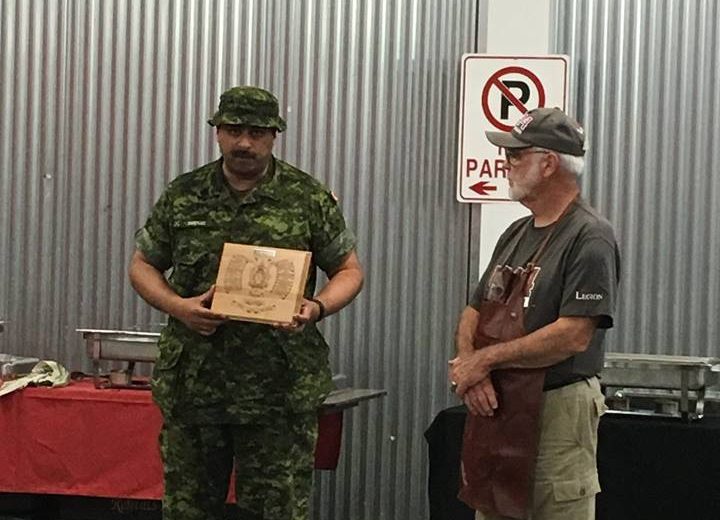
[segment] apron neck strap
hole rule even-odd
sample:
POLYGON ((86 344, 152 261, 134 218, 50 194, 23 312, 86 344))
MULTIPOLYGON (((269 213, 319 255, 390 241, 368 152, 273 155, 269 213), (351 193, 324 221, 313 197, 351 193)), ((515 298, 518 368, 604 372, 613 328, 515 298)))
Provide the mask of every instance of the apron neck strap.
MULTIPOLYGON (((528 267, 535 266, 537 262, 545 250, 557 227, 557 224, 561 221, 580 198, 579 194, 571 200, 565 207, 557 219, 550 224, 551 228, 545 237, 535 253, 528 263, 528 267)), ((529 225, 532 225, 532 219, 531 219, 529 225)))

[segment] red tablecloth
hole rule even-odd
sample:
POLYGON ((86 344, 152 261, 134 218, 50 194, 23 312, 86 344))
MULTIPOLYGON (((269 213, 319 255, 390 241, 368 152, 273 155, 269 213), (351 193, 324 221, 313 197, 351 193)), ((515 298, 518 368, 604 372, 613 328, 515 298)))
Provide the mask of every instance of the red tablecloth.
MULTIPOLYGON (((159 499, 162 495, 162 468, 158 445, 158 436, 163 419, 147 391, 116 389, 96 390, 90 381, 82 381, 63 388, 27 388, 0 398, 0 492, 63 494, 141 499, 159 499)), ((319 469, 334 469, 338 461, 343 412, 321 416, 315 467, 319 469)))

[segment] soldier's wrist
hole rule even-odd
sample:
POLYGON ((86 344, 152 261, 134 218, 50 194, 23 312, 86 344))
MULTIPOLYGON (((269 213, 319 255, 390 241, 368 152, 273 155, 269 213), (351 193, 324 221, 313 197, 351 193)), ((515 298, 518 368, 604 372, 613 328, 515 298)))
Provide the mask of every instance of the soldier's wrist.
POLYGON ((175 296, 177 297, 172 297, 166 300, 163 310, 169 315, 179 320, 183 314, 183 309, 184 299, 179 296, 175 296))
POLYGON ((309 298, 309 301, 311 301, 315 303, 318 307, 319 312, 317 317, 315 321, 318 322, 322 320, 326 315, 326 309, 324 304, 319 299, 315 298, 309 298))

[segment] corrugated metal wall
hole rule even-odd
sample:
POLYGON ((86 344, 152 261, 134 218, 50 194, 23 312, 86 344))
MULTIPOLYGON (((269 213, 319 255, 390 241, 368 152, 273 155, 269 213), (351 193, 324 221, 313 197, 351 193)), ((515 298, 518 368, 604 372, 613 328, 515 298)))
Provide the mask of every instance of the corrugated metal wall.
POLYGON ((1 350, 58 359, 73 369, 88 367, 75 327, 157 329, 163 318, 135 296, 126 280, 126 263, 132 251, 132 235, 169 179, 216 156, 212 130, 204 122, 214 109, 221 90, 236 84, 258 84, 278 94, 290 128, 279 140, 277 154, 316 174, 340 196, 349 223, 358 232, 360 256, 368 271, 365 291, 351 308, 324 326, 334 351, 334 370, 346 373, 355 386, 387 388, 389 395, 384 400, 363 405, 347 414, 344 451, 337 473, 322 475, 315 497, 316 519, 396 519, 426 517, 426 451, 422 433, 435 413, 453 402, 446 387, 446 360, 451 356, 453 325, 465 301, 468 272, 468 208, 454 201, 459 56, 475 50, 479 1, 388 0, 346 1, 324 0, 0 0, 0 317, 9 321, 0 341, 1 350))
POLYGON ((619 351, 719 356, 720 350, 720 219, 717 208, 720 204, 720 98, 720 4, 715 0, 558 0, 554 3, 557 23, 555 52, 570 54, 574 68, 573 92, 577 100, 577 117, 584 122, 591 144, 584 192, 616 226, 623 255, 623 283, 616 331, 611 335, 609 348, 619 351))
MULTIPOLYGON (((270 88, 279 96, 291 128, 278 142, 277 154, 312 172, 335 189, 360 240, 360 254, 369 274, 365 291, 351 308, 324 326, 335 349, 334 370, 347 373, 353 385, 387 388, 390 396, 347 413, 344 453, 337 472, 321 476, 315 499, 316 519, 390 519, 426 517, 426 456, 422 432, 435 413, 452 402, 445 385, 445 360, 450 356, 454 321, 465 300, 468 277, 478 271, 468 248, 469 209, 454 202, 458 62, 462 53, 476 50, 476 27, 486 11, 484 1, 380 0, 355 1, 165 0, 0 0, 0 318, 10 321, 0 339, 0 350, 57 358, 72 368, 87 368, 75 327, 156 329, 163 318, 134 296, 124 276, 134 232, 169 179, 215 156, 213 133, 204 123, 223 88, 248 82, 270 88)), ((609 342, 613 350, 717 355, 720 338, 720 224, 719 130, 720 10, 715 1, 555 1, 557 28, 554 52, 570 54, 574 62, 573 87, 578 117, 586 124, 592 144, 584 192, 616 224, 624 255, 624 279, 617 328, 609 342)))

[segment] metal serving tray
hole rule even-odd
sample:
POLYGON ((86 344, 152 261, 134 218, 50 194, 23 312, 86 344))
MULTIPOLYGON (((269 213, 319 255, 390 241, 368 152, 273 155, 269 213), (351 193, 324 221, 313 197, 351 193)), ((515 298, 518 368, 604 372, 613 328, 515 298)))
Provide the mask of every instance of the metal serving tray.
POLYGON ((643 354, 633 354, 607 353, 605 360, 605 365, 602 375, 603 384, 614 386, 624 386, 646 388, 679 389, 697 390, 717 384, 720 379, 720 359, 704 357, 674 356, 643 354))
POLYGON ((29 374, 35 366, 40 361, 38 358, 17 356, 0 353, 0 382, 15 379, 23 375, 29 374))
POLYGON ((600 383, 606 388, 606 395, 612 412, 648 415, 664 415, 689 419, 701 418, 703 414, 705 393, 706 389, 717 384, 720 380, 720 359, 707 357, 675 356, 644 354, 607 353, 600 383), (639 402, 642 398, 645 402, 644 408, 634 408, 632 401, 639 402), (648 400, 653 405, 650 410, 646 407, 648 400))
POLYGON ((151 362, 155 362, 159 354, 157 343, 160 333, 91 329, 76 329, 82 334, 86 342, 87 352, 92 359, 151 362))
POLYGON ((154 363, 158 357, 159 351, 157 344, 160 333, 94 329, 77 329, 77 332, 82 333, 84 339, 88 356, 93 361, 93 375, 94 383, 97 388, 120 388, 149 389, 149 383, 145 380, 132 378, 136 362, 154 363), (123 369, 111 371, 109 375, 103 374, 102 366, 106 361, 126 362, 127 366, 123 369))

